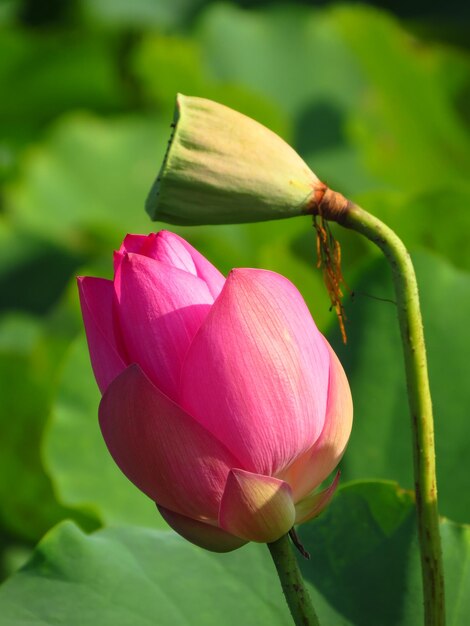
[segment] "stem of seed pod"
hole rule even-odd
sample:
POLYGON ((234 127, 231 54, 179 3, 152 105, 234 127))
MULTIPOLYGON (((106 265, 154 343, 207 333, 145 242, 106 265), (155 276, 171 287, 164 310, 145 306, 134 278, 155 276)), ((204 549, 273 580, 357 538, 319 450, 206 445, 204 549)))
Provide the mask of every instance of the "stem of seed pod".
POLYGON ((287 534, 276 541, 267 544, 276 568, 286 600, 294 622, 296 626, 320 626, 320 625, 309 594, 302 577, 297 560, 289 540, 289 535, 287 534))
POLYGON ((398 316, 404 355, 408 395, 412 426, 414 467, 417 517, 420 548, 424 597, 424 626, 445 626, 444 577, 438 511, 433 416, 423 329, 416 276, 409 253, 400 239, 393 231, 379 220, 356 205, 348 203, 341 215, 335 215, 334 219, 344 227, 357 231, 373 242, 381 249, 391 266, 396 296, 398 316))

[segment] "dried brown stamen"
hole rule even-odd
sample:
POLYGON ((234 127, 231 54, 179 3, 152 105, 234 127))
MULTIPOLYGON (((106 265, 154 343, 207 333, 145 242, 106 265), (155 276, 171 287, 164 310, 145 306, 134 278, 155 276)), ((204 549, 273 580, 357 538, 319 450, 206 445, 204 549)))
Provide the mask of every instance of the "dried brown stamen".
POLYGON ((331 308, 334 308, 337 316, 342 337, 344 343, 347 343, 347 338, 345 326, 346 317, 342 300, 344 295, 342 287, 350 291, 344 279, 341 269, 341 248, 339 242, 335 239, 328 222, 322 215, 321 201, 318 206, 318 215, 313 215, 313 223, 317 236, 316 244, 317 254, 317 267, 322 269, 323 279, 329 295, 331 303, 331 308))

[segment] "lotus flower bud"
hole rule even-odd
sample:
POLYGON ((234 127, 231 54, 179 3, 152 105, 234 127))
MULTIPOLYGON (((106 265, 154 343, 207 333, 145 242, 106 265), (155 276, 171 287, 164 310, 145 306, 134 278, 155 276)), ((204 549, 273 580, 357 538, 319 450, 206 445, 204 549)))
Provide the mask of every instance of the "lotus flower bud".
POLYGON ((299 292, 287 279, 276 273, 255 269, 233 269, 227 279, 185 240, 167 231, 149 235, 128 235, 116 255, 114 280, 86 277, 79 278, 79 292, 93 370, 103 396, 99 408, 99 423, 108 449, 123 473, 156 504, 162 515, 176 531, 197 545, 216 551, 231 551, 249 541, 272 542, 289 531, 292 525, 317 515, 331 498, 337 483, 317 494, 316 489, 336 467, 344 451, 351 430, 352 404, 348 383, 337 357, 316 327, 299 292))
POLYGON ((177 98, 173 132, 162 167, 147 199, 146 209, 152 219, 182 225, 235 223, 284 218, 317 212, 319 205, 327 200, 344 205, 344 198, 328 190, 301 158, 285 141, 264 126, 248 117, 225 106, 203 98, 183 96, 179 94, 177 98), (328 191, 330 198, 324 197, 328 191))

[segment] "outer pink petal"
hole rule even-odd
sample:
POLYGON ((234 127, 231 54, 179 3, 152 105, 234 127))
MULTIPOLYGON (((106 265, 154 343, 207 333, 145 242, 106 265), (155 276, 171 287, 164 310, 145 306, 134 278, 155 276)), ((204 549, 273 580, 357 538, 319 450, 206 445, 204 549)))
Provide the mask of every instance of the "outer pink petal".
POLYGON ((93 371, 101 392, 103 393, 111 381, 126 368, 125 357, 119 348, 114 331, 113 312, 113 304, 114 290, 112 281, 100 278, 83 277, 77 279, 82 312, 93 371))
POLYGON ((168 231, 161 231, 162 234, 170 235, 174 240, 178 240, 181 244, 188 251, 192 258, 198 277, 205 281, 214 299, 218 297, 225 283, 225 278, 217 268, 209 262, 209 261, 184 239, 173 233, 168 233, 168 231))
POLYGON ((218 553, 232 551, 244 545, 246 541, 227 532, 216 526, 187 517, 174 512, 157 505, 162 516, 169 525, 184 538, 198 546, 218 553))
POLYGON ((291 490, 288 484, 275 478, 256 474, 237 469, 232 469, 229 474, 220 507, 219 518, 219 525, 228 532, 248 541, 253 541, 267 543, 275 541, 291 529, 295 520, 295 512, 291 490))
POLYGON ((243 461, 245 467, 260 474, 274 475, 292 462, 297 456, 311 447, 323 429, 327 401, 329 358, 328 350, 299 292, 287 279, 275 273, 262 270, 239 269, 231 272, 223 290, 190 347, 182 370, 180 403, 243 461))
POLYGON ((123 473, 140 489, 162 507, 199 520, 210 519, 216 520, 220 501, 229 469, 238 462, 228 450, 176 404, 155 387, 136 365, 132 365, 113 381, 104 395, 99 408, 99 420, 103 436, 111 454, 123 473))
POLYGON ((210 309, 213 299, 204 282, 193 275, 162 263, 137 254, 130 254, 124 256, 116 274, 115 281, 118 315, 124 341, 130 361, 138 363, 155 384, 166 394, 176 399, 182 361, 193 338, 210 309))
POLYGON ((327 410, 324 428, 317 442, 289 468, 279 476, 291 485, 294 495, 295 503, 313 490, 328 477, 338 464, 344 453, 351 432, 353 415, 353 407, 350 389, 347 379, 341 364, 328 342, 324 340, 330 355, 330 367, 327 410))

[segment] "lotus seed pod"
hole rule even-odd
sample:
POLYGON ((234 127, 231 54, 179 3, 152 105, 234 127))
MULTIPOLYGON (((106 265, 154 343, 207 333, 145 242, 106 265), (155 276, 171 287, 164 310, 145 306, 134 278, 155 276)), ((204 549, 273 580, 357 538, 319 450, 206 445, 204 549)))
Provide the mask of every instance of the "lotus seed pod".
POLYGON ((238 223, 284 218, 317 212, 317 206, 322 200, 327 188, 310 169, 294 149, 276 134, 252 119, 223 105, 204 98, 190 97, 179 94, 177 98, 173 131, 162 167, 147 199, 146 209, 152 219, 182 225, 238 223))

